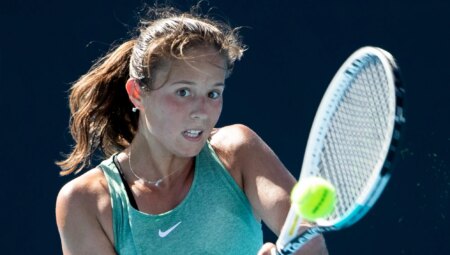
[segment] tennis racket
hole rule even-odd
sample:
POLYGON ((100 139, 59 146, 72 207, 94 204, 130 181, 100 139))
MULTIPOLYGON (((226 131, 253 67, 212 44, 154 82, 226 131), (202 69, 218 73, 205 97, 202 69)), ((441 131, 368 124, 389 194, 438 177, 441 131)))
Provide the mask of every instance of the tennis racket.
POLYGON ((292 206, 277 242, 277 254, 292 254, 317 235, 325 232, 338 230, 352 225, 364 216, 371 208, 382 192, 390 177, 394 155, 397 149, 400 136, 400 128, 405 121, 403 114, 403 101, 404 91, 401 86, 397 64, 391 54, 382 49, 374 47, 363 47, 352 54, 340 68, 332 80, 323 97, 315 117, 308 140, 300 175, 299 182, 309 177, 320 177, 332 183, 336 191, 336 204, 333 213, 325 218, 318 219, 299 234, 299 229, 302 219, 292 206))

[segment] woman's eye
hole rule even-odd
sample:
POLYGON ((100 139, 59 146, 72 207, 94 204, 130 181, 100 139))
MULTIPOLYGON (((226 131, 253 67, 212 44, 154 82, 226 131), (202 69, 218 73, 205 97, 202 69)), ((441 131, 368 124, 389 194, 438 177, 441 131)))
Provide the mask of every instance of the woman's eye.
POLYGON ((221 95, 221 93, 217 91, 213 91, 208 94, 209 98, 214 99, 216 99, 220 97, 221 95))
POLYGON ((191 95, 191 92, 187 89, 180 89, 176 91, 176 94, 181 97, 186 97, 191 95))

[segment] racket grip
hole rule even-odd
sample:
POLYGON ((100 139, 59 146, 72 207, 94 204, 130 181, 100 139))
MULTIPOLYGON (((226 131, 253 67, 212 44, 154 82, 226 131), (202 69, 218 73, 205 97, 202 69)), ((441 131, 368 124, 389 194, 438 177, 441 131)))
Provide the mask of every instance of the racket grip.
POLYGON ((287 244, 295 237, 299 234, 300 227, 302 222, 302 219, 299 214, 295 212, 295 209, 291 206, 290 210, 289 211, 284 224, 282 228, 276 244, 277 249, 280 250, 284 248, 286 244, 287 244))

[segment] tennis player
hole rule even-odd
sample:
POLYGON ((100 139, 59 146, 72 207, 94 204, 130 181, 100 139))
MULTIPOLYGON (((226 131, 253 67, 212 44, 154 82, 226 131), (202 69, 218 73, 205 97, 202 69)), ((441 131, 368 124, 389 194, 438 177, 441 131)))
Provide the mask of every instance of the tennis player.
MULTIPOLYGON (((64 254, 246 254, 269 254, 274 245, 262 243, 261 219, 278 235, 290 207, 289 192, 296 181, 269 147, 248 127, 238 124, 219 128, 215 127, 221 113, 226 79, 232 71, 235 61, 240 59, 245 49, 235 29, 225 24, 199 14, 179 12, 171 8, 152 10, 154 18, 142 22, 139 35, 118 46, 101 59, 72 86, 70 94, 71 122, 70 126, 75 145, 65 160, 58 162, 63 175, 79 172, 88 167, 96 150, 101 150, 106 156, 101 164, 70 181, 60 190, 56 205, 56 217, 64 254)), ((299 254, 327 254, 324 239, 320 236, 306 246, 299 254)))

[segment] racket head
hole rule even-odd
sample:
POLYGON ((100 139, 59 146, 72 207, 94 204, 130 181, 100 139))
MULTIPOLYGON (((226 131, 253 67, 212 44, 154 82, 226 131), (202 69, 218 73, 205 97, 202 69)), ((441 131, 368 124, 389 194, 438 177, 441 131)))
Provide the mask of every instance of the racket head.
POLYGON ((403 116, 403 97, 404 91, 401 85, 398 67, 392 55, 381 48, 366 46, 356 51, 347 59, 336 73, 322 99, 312 125, 305 153, 300 177, 300 181, 312 176, 324 178, 333 184, 336 189, 336 206, 334 211, 328 218, 319 219, 314 223, 328 231, 332 229, 340 229, 351 225, 365 215, 375 202, 388 182, 391 173, 394 156, 400 137, 400 129, 405 120, 403 116))

